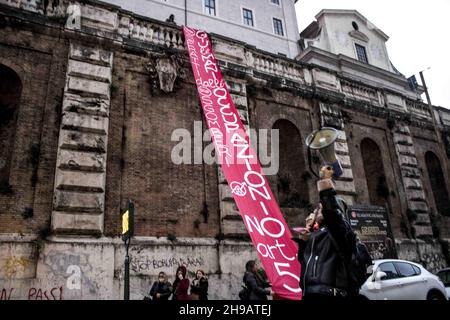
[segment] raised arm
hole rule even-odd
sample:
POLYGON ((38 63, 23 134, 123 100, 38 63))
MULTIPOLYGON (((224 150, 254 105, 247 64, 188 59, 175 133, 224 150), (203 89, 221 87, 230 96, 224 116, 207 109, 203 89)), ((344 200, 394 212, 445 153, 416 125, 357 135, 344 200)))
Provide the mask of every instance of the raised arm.
POLYGON ((348 259, 351 255, 351 245, 349 240, 348 233, 350 232, 348 224, 345 223, 342 210, 337 201, 336 196, 337 194, 333 183, 331 179, 322 179, 317 183, 322 208, 322 212, 324 219, 323 223, 327 228, 331 235, 334 239, 342 252, 348 259))

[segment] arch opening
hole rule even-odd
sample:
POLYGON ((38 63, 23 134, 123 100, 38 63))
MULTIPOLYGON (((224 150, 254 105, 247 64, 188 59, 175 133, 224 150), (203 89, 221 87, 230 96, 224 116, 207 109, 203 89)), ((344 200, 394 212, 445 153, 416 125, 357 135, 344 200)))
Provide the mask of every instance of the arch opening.
POLYGON ((368 138, 366 138, 361 141, 361 152, 369 196, 369 200, 372 205, 382 206, 384 207, 388 202, 389 190, 382 161, 381 151, 376 142, 368 138))
POLYGON ((13 151, 14 140, 16 129, 18 112, 22 90, 22 81, 16 72, 7 66, 0 64, 0 150, 3 150, 0 153, 0 192, 7 193, 10 191, 9 179, 11 166, 11 162, 13 151))
POLYGON ((277 176, 277 194, 279 202, 281 208, 285 208, 310 209, 308 181, 309 177, 307 165, 305 164, 303 152, 303 141, 299 131, 293 123, 287 120, 281 119, 274 122, 273 129, 279 130, 279 170, 277 176))
POLYGON ((428 151, 425 155, 425 160, 426 164, 431 187, 436 207, 436 211, 443 215, 450 216, 450 199, 446 185, 442 168, 439 159, 435 153, 428 151))

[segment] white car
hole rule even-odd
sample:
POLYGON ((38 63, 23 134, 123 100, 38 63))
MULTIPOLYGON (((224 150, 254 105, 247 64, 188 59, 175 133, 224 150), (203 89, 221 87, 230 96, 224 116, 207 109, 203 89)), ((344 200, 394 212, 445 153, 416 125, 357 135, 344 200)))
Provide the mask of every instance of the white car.
POLYGON ((368 274, 371 274, 361 288, 360 293, 361 298, 372 300, 448 300, 443 282, 437 276, 429 272, 421 265, 409 261, 390 259, 388 260, 375 260, 373 265, 368 268, 368 274))
POLYGON ((450 300, 450 268, 446 268, 437 272, 437 275, 441 280, 443 282, 446 289, 447 295, 447 296, 450 300))

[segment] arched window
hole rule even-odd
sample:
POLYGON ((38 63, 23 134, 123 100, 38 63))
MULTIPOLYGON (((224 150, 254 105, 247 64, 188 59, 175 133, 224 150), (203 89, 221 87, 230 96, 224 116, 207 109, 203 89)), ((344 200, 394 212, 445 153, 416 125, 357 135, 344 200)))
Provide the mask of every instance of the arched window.
POLYGON ((303 208, 309 205, 309 196, 307 176, 308 168, 304 160, 303 151, 303 141, 297 128, 294 124, 287 120, 279 120, 274 123, 273 129, 279 129, 279 169, 277 177, 277 188, 280 207, 291 208, 303 208))
POLYGON ((22 88, 22 84, 18 75, 10 68, 0 64, 0 151, 0 190, 4 192, 10 190, 9 179, 11 163, 11 159, 16 128, 17 118, 22 88))
POLYGON ((450 216, 450 201, 448 191, 446 187, 443 171, 438 157, 432 152, 428 151, 425 155, 425 160, 432 190, 436 206, 436 210, 440 213, 444 215, 450 216))
POLYGON ((389 192, 383 165, 380 148, 378 146, 374 141, 368 138, 364 138, 361 143, 361 152, 364 170, 366 178, 369 196, 370 204, 384 207, 388 200, 389 192))

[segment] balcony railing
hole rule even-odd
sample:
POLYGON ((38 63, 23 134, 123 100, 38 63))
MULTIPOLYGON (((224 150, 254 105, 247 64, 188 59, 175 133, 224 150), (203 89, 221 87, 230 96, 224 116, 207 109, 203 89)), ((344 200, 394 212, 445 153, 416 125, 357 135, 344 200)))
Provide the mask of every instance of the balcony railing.
POLYGON ((408 112, 413 114, 419 117, 428 119, 432 119, 428 105, 420 101, 415 101, 406 99, 406 105, 408 112))
POLYGON ((284 77, 291 80, 300 82, 304 82, 304 72, 303 67, 295 63, 290 61, 277 58, 254 51, 252 52, 253 58, 253 66, 255 70, 275 76, 284 77))
POLYGON ((124 15, 121 15, 118 33, 124 38, 130 38, 153 44, 181 50, 184 50, 184 37, 181 29, 176 26, 169 26, 152 22, 133 19, 124 15))

